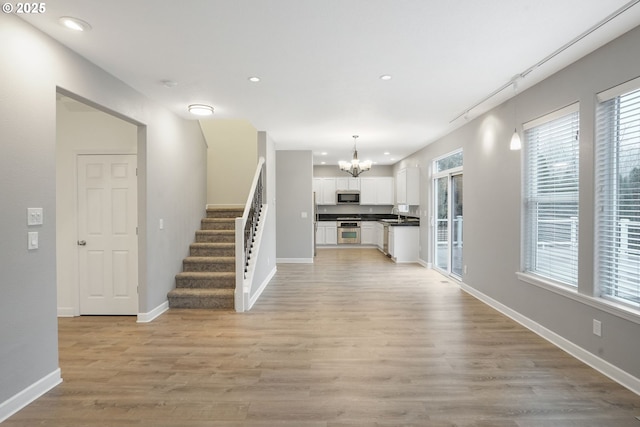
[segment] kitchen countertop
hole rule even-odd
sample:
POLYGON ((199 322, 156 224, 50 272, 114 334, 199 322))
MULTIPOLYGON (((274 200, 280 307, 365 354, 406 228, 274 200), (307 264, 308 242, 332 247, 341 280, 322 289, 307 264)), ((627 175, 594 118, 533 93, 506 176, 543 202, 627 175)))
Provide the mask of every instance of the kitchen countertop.
POLYGON ((400 216, 404 219, 402 223, 382 221, 383 220, 393 220, 398 218, 398 215, 392 214, 318 214, 318 221, 337 221, 338 218, 356 218, 361 221, 383 222, 391 226, 420 226, 420 219, 413 217, 408 217, 400 216))

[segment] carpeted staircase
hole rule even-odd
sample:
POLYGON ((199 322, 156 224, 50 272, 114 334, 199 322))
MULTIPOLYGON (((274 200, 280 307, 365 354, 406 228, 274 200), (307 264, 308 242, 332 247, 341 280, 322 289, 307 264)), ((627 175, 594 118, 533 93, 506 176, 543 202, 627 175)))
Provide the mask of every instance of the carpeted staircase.
POLYGON ((176 275, 176 288, 168 293, 169 308, 234 309, 235 269, 235 218, 243 215, 243 208, 207 208, 206 218, 202 219, 200 230, 196 231, 195 242, 190 245, 190 254, 183 262, 183 272, 176 275))

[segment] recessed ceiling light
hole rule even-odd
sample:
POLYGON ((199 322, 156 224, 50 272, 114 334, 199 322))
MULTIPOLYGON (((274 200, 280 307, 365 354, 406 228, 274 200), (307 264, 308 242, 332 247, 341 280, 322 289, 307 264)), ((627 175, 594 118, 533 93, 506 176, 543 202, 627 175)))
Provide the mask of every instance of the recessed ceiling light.
POLYGON ((173 88, 177 86, 179 84, 175 81, 171 80, 162 80, 161 83, 164 87, 169 88, 173 88))
POLYGON ((71 30, 82 32, 91 30, 91 25, 85 21, 77 18, 65 16, 60 18, 59 19, 60 24, 71 30))
POLYGON ((261 79, 259 77, 255 76, 252 76, 247 79, 251 82, 254 82, 255 83, 260 81, 261 79))
POLYGON ((386 155, 390 155, 390 152, 385 152, 382 154, 386 155))
POLYGON ((322 152, 321 155, 325 156, 329 153, 326 152, 322 152))
POLYGON ((321 165, 325 165, 326 163, 327 162, 323 161, 322 160, 321 165))
POLYGON ((379 78, 384 81, 387 81, 392 79, 392 76, 387 74, 383 74, 385 75, 381 75, 379 78))
POLYGON ((188 107, 189 112, 195 115, 202 116, 207 116, 212 115, 214 111, 213 107, 207 105, 201 104, 193 104, 188 107))

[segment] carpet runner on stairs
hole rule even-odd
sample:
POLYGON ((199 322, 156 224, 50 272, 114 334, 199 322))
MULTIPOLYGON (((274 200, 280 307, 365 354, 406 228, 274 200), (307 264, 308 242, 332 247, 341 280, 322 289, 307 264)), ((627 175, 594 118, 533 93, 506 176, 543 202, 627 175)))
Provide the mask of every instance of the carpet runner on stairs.
POLYGON ((175 308, 234 309, 235 273, 235 218, 243 215, 243 208, 214 208, 208 207, 207 216, 201 220, 201 229, 195 232, 195 243, 190 245, 190 254, 183 262, 183 272, 176 274, 176 288, 168 293, 169 307, 175 308))

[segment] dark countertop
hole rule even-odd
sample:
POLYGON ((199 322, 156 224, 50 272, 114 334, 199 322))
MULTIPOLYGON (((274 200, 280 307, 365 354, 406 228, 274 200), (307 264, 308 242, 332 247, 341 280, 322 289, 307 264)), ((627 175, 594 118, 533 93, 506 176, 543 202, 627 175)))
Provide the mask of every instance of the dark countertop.
MULTIPOLYGON (((339 218, 345 218, 350 217, 357 218, 362 221, 380 221, 384 219, 397 219, 399 215, 393 214, 318 214, 318 221, 335 221, 339 218)), ((404 222, 400 223, 389 223, 385 222, 385 224, 389 224, 391 226, 420 226, 420 220, 414 217, 410 217, 400 216, 405 220, 409 217, 409 221, 404 222)))

